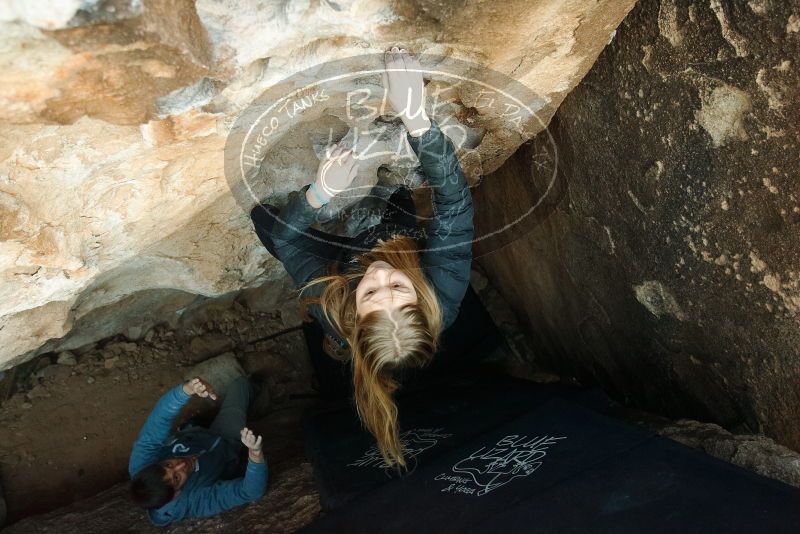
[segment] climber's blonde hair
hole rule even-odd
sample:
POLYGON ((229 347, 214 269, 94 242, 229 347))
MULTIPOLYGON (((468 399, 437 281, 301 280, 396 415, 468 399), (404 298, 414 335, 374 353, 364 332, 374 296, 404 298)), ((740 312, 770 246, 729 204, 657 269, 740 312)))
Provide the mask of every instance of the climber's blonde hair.
POLYGON ((406 236, 396 236, 387 241, 380 241, 376 247, 358 257, 358 269, 344 274, 334 273, 314 279, 302 288, 321 283, 327 283, 318 299, 304 301, 318 303, 327 319, 349 344, 352 353, 353 379, 357 411, 363 423, 376 439, 378 447, 386 463, 391 467, 404 468, 406 464, 398 427, 397 408, 392 396, 399 386, 391 374, 400 367, 419 367, 428 364, 435 353, 442 328, 442 311, 434 290, 421 268, 418 250, 414 241, 406 236), (409 276, 417 295, 417 303, 389 311, 375 311, 359 317, 356 310, 356 291, 351 286, 351 282, 364 276, 367 267, 375 261, 384 261, 409 276))

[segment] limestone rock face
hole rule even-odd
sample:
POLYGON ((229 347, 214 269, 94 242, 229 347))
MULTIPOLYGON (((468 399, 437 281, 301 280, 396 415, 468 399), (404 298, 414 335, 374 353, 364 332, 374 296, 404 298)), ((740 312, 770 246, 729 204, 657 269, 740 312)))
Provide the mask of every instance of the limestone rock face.
MULTIPOLYGON (((799 99, 800 7, 796 2, 696 2, 672 0, 638 2, 588 75, 563 102, 550 126, 558 148, 559 177, 526 235, 481 260, 490 280, 500 289, 533 333, 539 367, 601 385, 619 400, 673 417, 717 422, 733 432, 761 433, 800 451, 800 193, 799 99)), ((542 194, 545 184, 537 162, 551 156, 539 138, 525 145, 498 172, 483 181, 498 185, 494 195, 476 197, 476 206, 508 207, 481 212, 478 223, 497 226, 522 199, 529 204, 542 194)))
MULTIPOLYGON (((128 0, 0 1, 0 253, 0 370, 45 351, 64 350, 177 314, 197 295, 215 296, 276 277, 282 270, 255 238, 246 207, 234 193, 224 167, 226 140, 238 118, 264 91, 301 72, 311 82, 319 65, 354 56, 376 54, 400 42, 418 54, 458 58, 521 83, 532 93, 533 112, 520 131, 513 133, 502 119, 503 110, 482 105, 479 91, 443 79, 429 81, 429 105, 435 89, 454 88, 449 111, 435 111, 434 118, 451 118, 463 136, 455 136, 471 178, 491 172, 546 124, 569 90, 583 77, 635 1, 631 0, 579 1, 440 2, 350 1, 128 0)), ((364 124, 349 116, 341 99, 297 116, 263 156, 261 183, 276 200, 310 181, 317 167, 326 131, 351 140, 364 124)), ((394 173, 388 157, 367 167, 363 183, 376 183, 378 172, 394 173)), ((351 79, 340 92, 375 86, 378 75, 351 79)), ((404 135, 394 124, 389 131, 395 142, 404 135)), ((762 77, 773 88, 776 74, 771 70, 762 77)), ((710 101, 724 107, 730 98, 723 95, 710 101)))

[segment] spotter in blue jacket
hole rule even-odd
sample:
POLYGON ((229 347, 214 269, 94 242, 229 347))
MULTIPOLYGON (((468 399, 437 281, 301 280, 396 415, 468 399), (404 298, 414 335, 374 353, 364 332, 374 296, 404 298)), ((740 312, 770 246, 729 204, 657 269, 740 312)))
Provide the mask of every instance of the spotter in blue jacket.
POLYGON ((217 418, 210 428, 193 427, 171 434, 173 422, 191 397, 184 390, 182 384, 171 389, 162 396, 145 422, 133 447, 128 468, 131 477, 152 464, 175 458, 196 458, 194 470, 174 498, 162 507, 147 510, 148 517, 156 526, 163 526, 187 518, 205 518, 259 499, 265 492, 267 484, 267 463, 248 460, 244 476, 240 476, 242 445, 238 432, 245 426, 246 413, 251 393, 249 381, 242 376, 230 386, 217 418))

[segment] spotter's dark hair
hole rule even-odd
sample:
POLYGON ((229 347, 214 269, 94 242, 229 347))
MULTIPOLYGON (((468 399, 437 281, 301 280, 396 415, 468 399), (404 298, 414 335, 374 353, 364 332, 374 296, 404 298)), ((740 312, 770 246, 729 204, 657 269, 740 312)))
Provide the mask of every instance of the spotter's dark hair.
POLYGON ((175 493, 174 488, 165 481, 166 469, 161 465, 157 463, 144 468, 133 477, 130 484, 130 492, 132 500, 141 507, 147 509, 152 509, 159 508, 163 506, 173 499, 175 493))

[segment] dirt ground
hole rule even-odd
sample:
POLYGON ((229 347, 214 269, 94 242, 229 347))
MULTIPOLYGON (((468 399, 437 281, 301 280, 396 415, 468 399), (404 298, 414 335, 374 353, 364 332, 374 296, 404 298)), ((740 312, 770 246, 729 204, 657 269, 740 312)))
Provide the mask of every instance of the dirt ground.
MULTIPOLYGON (((7 524, 93 495, 127 478, 127 463, 132 444, 143 422, 160 396, 187 376, 196 363, 226 352, 233 353, 246 372, 258 372, 270 390, 270 412, 286 412, 299 429, 300 410, 284 410, 294 396, 312 394, 309 362, 302 332, 291 329, 300 325, 295 303, 288 298, 283 304, 283 311, 259 311, 258 298, 244 298, 240 295, 236 300, 210 301, 185 314, 175 330, 165 325, 157 326, 137 341, 118 336, 66 353, 43 355, 34 361, 7 372, 0 384, 5 400, 0 411, 0 475, 8 509, 7 524), (284 334, 269 340, 257 340, 287 330, 284 334)), ((196 399, 187 408, 186 413, 212 415, 215 408, 209 400, 196 399)))

